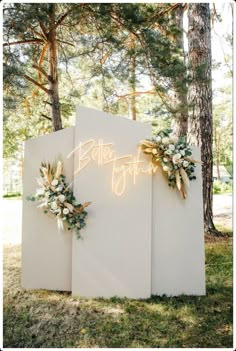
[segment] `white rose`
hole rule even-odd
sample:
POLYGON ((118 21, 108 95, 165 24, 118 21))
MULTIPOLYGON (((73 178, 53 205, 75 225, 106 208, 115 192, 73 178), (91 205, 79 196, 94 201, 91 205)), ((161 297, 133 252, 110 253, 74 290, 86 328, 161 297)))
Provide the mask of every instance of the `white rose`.
POLYGON ((56 210, 58 207, 56 202, 55 201, 51 203, 51 209, 56 210))
POLYGON ((170 150, 168 150, 166 151, 165 152, 166 155, 171 155, 172 153, 172 151, 170 150))
POLYGON ((164 137, 163 139, 162 137, 162 142, 165 146, 166 145, 169 143, 169 138, 168 137, 164 137))
POLYGON ((48 199, 50 195, 50 192, 46 191, 48 192, 45 192, 45 197, 48 199))
POLYGON ((169 167, 167 166, 163 166, 163 169, 165 172, 169 171, 169 167))
POLYGON ((186 151, 182 150, 180 152, 182 156, 185 156, 185 152, 186 151))
POLYGON ((161 141, 161 137, 160 136, 156 136, 156 139, 155 137, 156 142, 160 142, 161 141))
POLYGON ((184 161, 183 163, 183 167, 187 167, 189 164, 189 162, 188 161, 184 161))
POLYGON ((59 195, 59 198, 58 196, 59 201, 63 203, 65 200, 66 199, 64 195, 59 195))
POLYGON ((68 208, 64 208, 63 210, 63 214, 67 215, 69 213, 69 209, 68 208))
POLYGON ((165 162, 168 162, 168 159, 167 158, 163 158, 164 163, 165 162))
POLYGON ((56 186, 58 184, 58 180, 56 179, 54 179, 51 183, 52 186, 56 186))
POLYGON ((57 193, 58 192, 62 191, 63 187, 64 186, 60 185, 56 188, 57 193))
POLYGON ((182 154, 178 153, 174 155, 172 159, 173 163, 176 163, 174 164, 179 163, 181 156, 181 155, 182 154))
POLYGON ((175 146, 173 144, 169 144, 169 149, 173 151, 175 150, 175 146))
POLYGON ((36 190, 36 195, 43 195, 44 193, 44 189, 42 188, 40 188, 36 190))
POLYGON ((171 136, 171 140, 173 143, 177 143, 178 139, 177 137, 173 136, 172 138, 171 136))

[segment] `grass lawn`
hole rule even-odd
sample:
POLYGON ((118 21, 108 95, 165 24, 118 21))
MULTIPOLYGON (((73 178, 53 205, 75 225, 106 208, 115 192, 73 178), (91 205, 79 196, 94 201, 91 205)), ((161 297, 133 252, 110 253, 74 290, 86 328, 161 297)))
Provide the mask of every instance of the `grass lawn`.
POLYGON ((207 297, 194 297, 182 296, 169 298, 165 297, 156 297, 146 300, 137 300, 113 298, 108 300, 100 299, 93 299, 71 298, 70 293, 60 292, 51 292, 43 290, 33 291, 25 291, 20 288, 21 261, 20 246, 6 246, 4 254, 4 347, 13 348, 59 348, 122 347, 126 348, 135 347, 155 348, 160 347, 178 348, 196 347, 229 348, 233 346, 232 335, 232 239, 230 237, 206 242, 206 249, 207 297))

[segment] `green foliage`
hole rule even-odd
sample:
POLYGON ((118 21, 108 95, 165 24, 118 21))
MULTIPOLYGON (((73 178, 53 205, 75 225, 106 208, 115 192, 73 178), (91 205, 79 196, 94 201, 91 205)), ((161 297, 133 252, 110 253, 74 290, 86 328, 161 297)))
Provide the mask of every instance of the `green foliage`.
POLYGON ((222 181, 215 180, 213 183, 213 194, 217 194, 232 193, 232 182, 228 183, 220 182, 222 181))

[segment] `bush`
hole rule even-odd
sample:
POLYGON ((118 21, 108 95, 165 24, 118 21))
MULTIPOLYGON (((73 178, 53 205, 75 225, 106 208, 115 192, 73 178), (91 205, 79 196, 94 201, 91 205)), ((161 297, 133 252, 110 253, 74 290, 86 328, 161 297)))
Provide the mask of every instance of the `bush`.
POLYGON ((3 198, 11 198, 20 197, 23 195, 19 192, 15 192, 17 193, 10 193, 3 195, 3 198))
POLYGON ((232 182, 228 183, 225 183, 217 180, 213 182, 213 194, 217 194, 230 193, 232 192, 232 182))

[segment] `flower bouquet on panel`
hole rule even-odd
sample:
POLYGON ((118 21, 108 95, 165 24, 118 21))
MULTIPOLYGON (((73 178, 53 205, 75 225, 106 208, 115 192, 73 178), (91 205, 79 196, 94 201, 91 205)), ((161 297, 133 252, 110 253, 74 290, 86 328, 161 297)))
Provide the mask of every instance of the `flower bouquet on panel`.
POLYGON ((84 204, 80 204, 76 199, 70 187, 66 182, 66 178, 63 172, 63 164, 61 160, 53 163, 53 164, 42 162, 40 169, 40 176, 37 180, 40 187, 36 191, 36 195, 27 196, 27 200, 40 202, 38 207, 43 209, 45 214, 50 213, 56 216, 59 230, 63 230, 65 223, 68 230, 75 230, 78 238, 80 237, 80 231, 85 225, 85 219, 87 215, 85 208, 91 204, 91 202, 85 202, 84 204))
POLYGON ((201 163, 200 161, 196 160, 192 157, 192 152, 191 148, 183 137, 178 138, 174 136, 171 136, 172 130, 166 129, 158 132, 156 136, 141 141, 141 146, 144 152, 152 156, 152 161, 160 166, 166 175, 168 180, 168 185, 174 188, 176 187, 182 195, 185 200, 187 196, 186 189, 189 185, 189 181, 197 178, 194 174, 195 163, 201 163))

